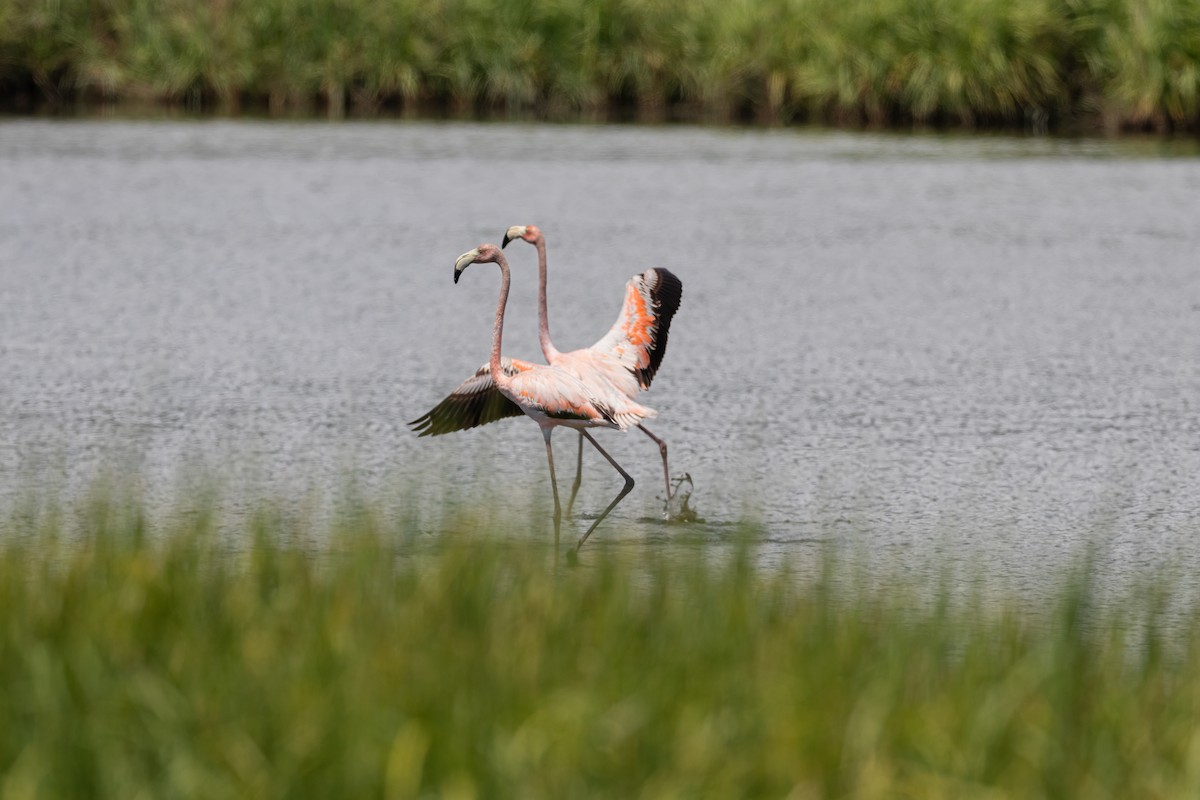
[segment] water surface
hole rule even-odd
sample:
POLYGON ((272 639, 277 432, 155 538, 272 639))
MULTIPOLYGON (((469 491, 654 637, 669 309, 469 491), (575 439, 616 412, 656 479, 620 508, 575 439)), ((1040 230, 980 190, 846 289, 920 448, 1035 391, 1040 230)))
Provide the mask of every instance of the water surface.
MULTIPOLYGON (((603 546, 720 540, 740 519, 761 519, 771 551, 782 557, 821 540, 852 540, 884 562, 918 567, 943 557, 1021 585, 1096 539, 1116 572, 1160 564, 1197 565, 1200 506, 1200 224, 1200 159, 1143 143, 670 128, 408 123, 72 122, 11 121, 0 124, 0 491, 9 500, 33 484, 78 491, 113 464, 140 473, 149 496, 173 497, 184 464, 217 471, 228 486, 277 494, 353 481, 433 509, 446 498, 520 508, 534 502, 529 536, 549 536, 544 450, 534 424, 518 419, 450 437, 418 439, 403 424, 422 413, 486 359, 499 276, 482 265, 452 284, 454 257, 516 224, 539 224, 549 244, 551 327, 560 350, 591 344, 613 323, 626 278, 650 266, 666 266, 683 278, 685 301, 671 331, 669 354, 645 402, 661 412, 651 427, 669 442, 673 470, 694 476, 694 504, 709 524, 688 530, 655 525, 661 491, 656 449, 638 433, 603 438, 639 484, 595 537, 603 546)), ((536 356, 535 251, 517 242, 505 352, 536 356)), ((606 465, 590 456, 581 506, 598 511, 620 484, 606 465)), ((559 434, 560 471, 569 475, 575 436, 559 434)))

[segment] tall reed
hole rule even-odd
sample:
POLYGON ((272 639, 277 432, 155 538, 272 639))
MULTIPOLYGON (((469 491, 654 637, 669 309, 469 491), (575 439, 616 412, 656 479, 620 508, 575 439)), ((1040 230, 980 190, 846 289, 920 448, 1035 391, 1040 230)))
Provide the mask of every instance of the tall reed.
POLYGON ((331 115, 377 113, 383 109, 597 117, 629 110, 648 120, 679 116, 783 122, 817 120, 886 124, 918 122, 1019 125, 1034 117, 1097 127, 1195 128, 1200 122, 1200 0, 602 0, 585 4, 556 0, 240 0, 0 0, 0 96, 35 95, 63 104, 75 98, 138 98, 232 111, 249 103, 277 112, 321 108, 331 115))
POLYGON ((758 568, 752 528, 729 542, 690 549, 633 544, 585 549, 580 565, 569 569, 540 541, 524 540, 520 522, 449 515, 435 536, 368 503, 348 506, 328 524, 316 524, 284 501, 226 523, 210 498, 156 522, 136 503, 102 491, 83 507, 14 514, 0 532, 0 789, 5 798, 562 796, 1155 797, 1188 797, 1200 780, 1200 609, 1167 605, 1171 584, 1147 584, 1117 604, 1102 606, 1087 568, 1066 574, 1041 602, 990 601, 857 571, 830 553, 800 550, 786 568, 758 568))
POLYGON ((1134 3, 1115 0, 1070 0, 1075 34, 1081 44, 1079 55, 1082 61, 1082 86, 1086 92, 1086 109, 1100 115, 1104 125, 1111 129, 1128 124, 1148 126, 1161 130, 1172 126, 1195 125, 1200 109, 1200 2, 1196 0, 1140 0, 1134 3))

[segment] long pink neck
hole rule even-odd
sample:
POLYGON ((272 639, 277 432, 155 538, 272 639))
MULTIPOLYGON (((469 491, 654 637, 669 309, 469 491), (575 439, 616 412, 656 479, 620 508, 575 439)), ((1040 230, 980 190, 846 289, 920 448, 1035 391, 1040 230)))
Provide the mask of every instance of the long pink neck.
POLYGON ((493 342, 490 363, 490 370, 493 381, 498 387, 507 388, 511 383, 510 378, 506 375, 501 367, 501 347, 504 315, 509 294, 510 286, 510 274, 509 267, 503 255, 497 254, 497 263, 500 268, 502 280, 493 332, 493 342))
POLYGON ((539 236, 536 243, 538 257, 539 277, 539 342, 545 358, 551 364, 560 353, 553 344, 550 337, 548 321, 547 286, 547 258, 544 237, 539 236))

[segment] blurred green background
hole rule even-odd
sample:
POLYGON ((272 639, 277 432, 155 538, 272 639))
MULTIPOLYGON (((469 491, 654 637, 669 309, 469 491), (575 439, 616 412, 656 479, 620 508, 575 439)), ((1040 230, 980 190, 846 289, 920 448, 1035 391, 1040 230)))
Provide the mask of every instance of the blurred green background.
POLYGON ((707 540, 692 548, 589 547, 571 568, 519 521, 449 513, 435 531, 369 503, 347 505, 327 523, 315 524, 298 503, 263 504, 234 526, 222 522, 211 498, 153 521, 138 502, 109 490, 76 507, 31 506, 8 517, 0 542, 0 798, 596 797, 1191 798, 1200 782, 1200 612, 1172 593, 1178 584, 1164 574, 1115 594, 1099 591, 1085 554, 1045 596, 994 597, 969 575, 946 573, 939 587, 858 569, 841 554, 814 545, 786 564, 759 565, 752 526, 717 547, 707 540))
POLYGON ((1200 0, 594 0, 50 0, 0 0, 0 106, 19 111, 95 108, 97 104, 150 104, 201 112, 357 116, 387 114, 503 116, 555 120, 674 119, 885 126, 931 125, 1066 130, 1196 130, 1200 125, 1200 0))

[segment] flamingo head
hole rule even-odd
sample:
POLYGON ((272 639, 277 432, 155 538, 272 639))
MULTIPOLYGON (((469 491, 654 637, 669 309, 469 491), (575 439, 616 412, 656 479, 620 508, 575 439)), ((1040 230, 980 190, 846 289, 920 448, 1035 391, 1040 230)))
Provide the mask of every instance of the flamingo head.
POLYGON ((455 263, 454 282, 457 283, 462 273, 470 264, 477 263, 497 262, 501 257, 500 248, 493 244, 487 243, 479 246, 459 256, 455 263))
POLYGON ((530 244, 537 245, 542 239, 542 234, 540 230, 537 226, 530 225, 528 226, 514 226, 509 228, 506 233, 503 240, 502 247, 506 247, 509 242, 515 239, 522 239, 530 244))

